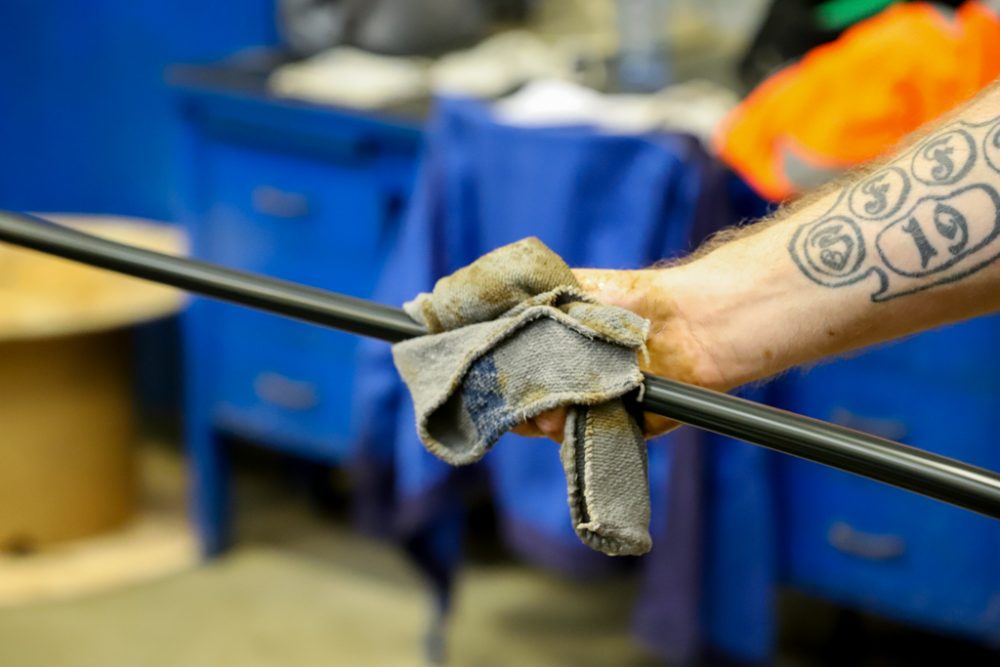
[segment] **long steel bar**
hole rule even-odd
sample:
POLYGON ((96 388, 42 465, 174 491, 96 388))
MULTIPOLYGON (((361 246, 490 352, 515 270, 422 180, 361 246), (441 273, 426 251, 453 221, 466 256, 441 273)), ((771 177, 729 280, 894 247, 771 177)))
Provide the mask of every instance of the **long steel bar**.
MULTIPOLYGON (((1000 474, 881 438, 717 392, 663 378, 646 375, 643 409, 681 422, 903 488, 995 518, 1000 519, 1000 474)), ((103 239, 24 214, 0 212, 0 240, 74 261, 177 287, 191 292, 349 332, 395 342, 426 333, 400 309, 297 284, 137 248, 103 239)))

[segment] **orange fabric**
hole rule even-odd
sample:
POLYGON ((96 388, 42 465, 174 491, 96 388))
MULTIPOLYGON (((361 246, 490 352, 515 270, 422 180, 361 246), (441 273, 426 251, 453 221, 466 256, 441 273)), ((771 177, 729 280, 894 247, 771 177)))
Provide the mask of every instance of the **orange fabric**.
POLYGON ((798 187, 788 177, 788 160, 804 163, 818 172, 842 170, 878 156, 910 132, 970 98, 1000 74, 1000 20, 995 13, 978 2, 967 2, 958 9, 953 18, 926 3, 898 4, 844 32, 835 42, 814 49, 797 63, 772 76, 751 93, 722 124, 715 143, 719 154, 763 196, 778 201, 797 194, 798 187))

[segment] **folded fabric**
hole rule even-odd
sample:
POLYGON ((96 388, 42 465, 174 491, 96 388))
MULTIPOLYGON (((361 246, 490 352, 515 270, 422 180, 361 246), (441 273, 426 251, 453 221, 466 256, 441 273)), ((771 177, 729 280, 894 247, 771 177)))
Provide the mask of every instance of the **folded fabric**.
POLYGON ((497 34, 466 50, 454 52, 443 56, 434 62, 430 69, 431 86, 437 95, 464 96, 487 99, 505 94, 532 80, 540 79, 571 80, 577 77, 576 67, 579 55, 567 40, 555 40, 551 43, 526 30, 508 30, 497 34))
POLYGON ((352 47, 340 46, 319 53, 307 59, 290 63, 275 70, 269 77, 270 90, 276 96, 310 100, 319 103, 369 109, 378 108, 422 98, 428 96, 428 61, 422 58, 380 55, 352 47))
POLYGON ((636 353, 644 353, 649 323, 630 311, 597 303, 581 291, 569 267, 538 239, 529 238, 493 251, 472 264, 437 282, 431 294, 423 293, 403 307, 431 333, 393 346, 393 360, 412 396, 420 438, 429 451, 451 465, 465 465, 481 459, 504 432, 541 412, 560 406, 569 407, 560 457, 566 474, 571 517, 578 537, 588 546, 609 555, 639 555, 652 547, 648 529, 650 511, 645 443, 641 431, 625 407, 622 397, 640 387, 642 380, 636 353))
POLYGON ((321 103, 361 108, 379 108, 428 98, 433 94, 491 98, 504 94, 534 79, 571 80, 577 76, 574 67, 578 54, 572 42, 550 44, 529 32, 521 30, 510 30, 495 35, 468 49, 453 52, 436 59, 412 56, 397 56, 374 53, 350 46, 337 46, 318 53, 306 59, 285 64, 271 74, 268 82, 271 92, 277 96, 310 100, 321 103))
POLYGON ((669 86, 654 94, 604 94, 575 82, 557 79, 543 79, 529 83, 494 105, 494 116, 501 123, 523 127, 548 127, 582 125, 595 126, 606 132, 634 135, 655 132, 686 132, 708 143, 718 125, 737 103, 737 96, 731 91, 708 80, 691 80, 669 86))

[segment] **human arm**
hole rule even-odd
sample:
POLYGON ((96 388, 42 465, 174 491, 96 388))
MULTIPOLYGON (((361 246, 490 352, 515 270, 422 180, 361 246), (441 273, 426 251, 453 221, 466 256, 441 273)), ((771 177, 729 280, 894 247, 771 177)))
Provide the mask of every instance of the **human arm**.
MULTIPOLYGON (((948 323, 1000 310, 1000 88, 996 83, 971 102, 910 141, 886 158, 782 209, 771 218, 716 239, 690 259, 668 267, 636 271, 580 270, 576 273, 583 287, 601 300, 631 309, 652 320, 648 372, 724 391, 775 374, 792 367, 948 323)), ((560 437, 562 413, 543 414, 521 430, 560 437)), ((665 420, 647 420, 647 432, 658 433, 672 425, 665 420)))

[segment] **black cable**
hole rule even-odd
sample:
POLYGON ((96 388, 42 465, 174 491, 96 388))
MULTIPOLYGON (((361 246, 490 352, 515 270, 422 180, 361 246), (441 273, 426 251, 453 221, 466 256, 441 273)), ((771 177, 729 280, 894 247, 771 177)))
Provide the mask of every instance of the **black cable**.
MULTIPOLYGON (((899 487, 1000 519, 1000 474, 895 442, 717 392, 647 374, 642 406, 645 410, 684 423, 899 487)), ((349 332, 395 342, 424 334, 423 328, 408 317, 402 310, 302 285, 145 250, 110 241, 23 214, 0 212, 0 240, 79 262, 195 292, 199 294, 349 332)))

